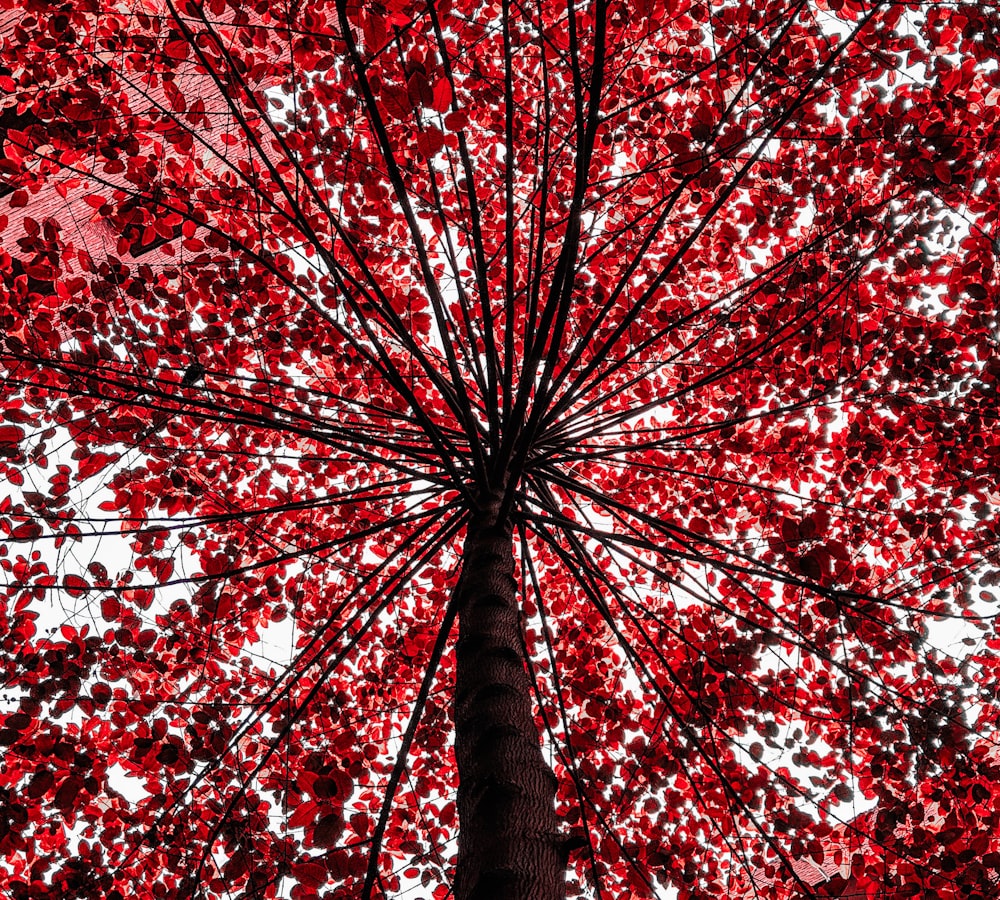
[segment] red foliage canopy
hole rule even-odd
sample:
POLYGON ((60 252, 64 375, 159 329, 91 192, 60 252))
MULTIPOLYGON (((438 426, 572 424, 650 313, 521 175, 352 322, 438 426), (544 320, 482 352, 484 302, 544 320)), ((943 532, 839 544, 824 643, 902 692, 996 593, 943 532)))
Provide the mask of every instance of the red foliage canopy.
POLYGON ((521 627, 512 655, 529 674, 537 742, 552 768, 571 896, 640 897, 672 884, 686 897, 724 897, 757 872, 774 898, 807 890, 792 861, 819 859, 856 833, 853 883, 949 897, 986 897, 1000 872, 995 597, 998 574, 998 326, 1000 17, 992 4, 858 0, 541 0, 527 5, 504 0, 316 0, 290 5, 244 0, 1 0, 0 471, 8 486, 0 502, 0 665, 6 684, 0 720, 0 873, 10 897, 376 897, 451 890, 459 836, 454 730, 456 585, 467 527, 487 515, 511 537, 521 627))

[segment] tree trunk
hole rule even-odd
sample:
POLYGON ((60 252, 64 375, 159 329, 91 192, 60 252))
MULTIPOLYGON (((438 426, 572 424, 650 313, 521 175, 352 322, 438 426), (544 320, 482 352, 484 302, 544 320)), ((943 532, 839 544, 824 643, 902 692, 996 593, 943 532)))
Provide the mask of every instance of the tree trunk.
POLYGON ((496 523, 496 505, 470 524, 464 549, 462 573, 457 588, 459 627, 455 705, 455 744, 459 781, 457 803, 460 820, 457 867, 454 890, 455 900, 559 900, 565 896, 565 859, 554 808, 556 780, 541 751, 538 731, 532 712, 532 687, 521 636, 521 618, 517 597, 510 523, 496 523))

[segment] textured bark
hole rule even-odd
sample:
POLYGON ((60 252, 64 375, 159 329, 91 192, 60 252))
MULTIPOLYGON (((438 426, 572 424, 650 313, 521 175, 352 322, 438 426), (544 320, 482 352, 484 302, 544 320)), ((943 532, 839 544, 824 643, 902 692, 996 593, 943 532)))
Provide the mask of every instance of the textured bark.
POLYGON ((455 887, 455 900, 558 900, 565 896, 564 862, 554 809, 556 780, 541 751, 538 731, 532 712, 531 683, 521 637, 521 620, 516 591, 511 529, 488 512, 470 525, 464 551, 463 570, 458 586, 459 632, 455 709, 460 829, 455 887))

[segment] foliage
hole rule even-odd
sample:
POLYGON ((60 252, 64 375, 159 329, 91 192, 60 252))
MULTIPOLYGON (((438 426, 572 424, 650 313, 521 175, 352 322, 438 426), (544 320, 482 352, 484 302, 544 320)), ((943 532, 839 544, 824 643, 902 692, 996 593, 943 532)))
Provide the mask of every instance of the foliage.
POLYGON ((778 871, 774 896, 806 891, 790 860, 822 857, 831 831, 855 828, 874 851, 852 863, 864 884, 985 897, 1000 867, 995 745, 998 640, 989 585, 997 583, 998 137, 1000 18, 990 4, 840 0, 595 0, 251 3, 247 0, 3 0, 3 209, 0 467, 9 487, 0 505, 4 578, 0 659, 6 684, 0 774, 0 845, 10 897, 374 897, 449 893, 458 829, 452 743, 455 586, 466 526, 489 497, 510 524, 539 738, 557 776, 557 816, 585 847, 568 858, 570 896, 641 897, 673 884, 687 897, 719 897, 778 871))

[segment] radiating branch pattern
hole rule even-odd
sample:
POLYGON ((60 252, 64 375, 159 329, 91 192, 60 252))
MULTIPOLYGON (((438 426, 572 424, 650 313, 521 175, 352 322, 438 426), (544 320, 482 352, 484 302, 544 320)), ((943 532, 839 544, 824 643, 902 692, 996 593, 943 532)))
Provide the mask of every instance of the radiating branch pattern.
POLYGON ((12 897, 400 897, 471 898, 836 896, 848 886, 887 896, 993 897, 1000 874, 996 584, 1000 583, 998 377, 1000 15, 988 4, 861 0, 499 0, 317 0, 286 6, 237 0, 0 1, 0 371, 1 540, 0 871, 12 897))

